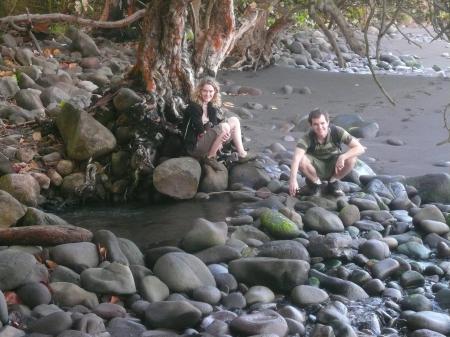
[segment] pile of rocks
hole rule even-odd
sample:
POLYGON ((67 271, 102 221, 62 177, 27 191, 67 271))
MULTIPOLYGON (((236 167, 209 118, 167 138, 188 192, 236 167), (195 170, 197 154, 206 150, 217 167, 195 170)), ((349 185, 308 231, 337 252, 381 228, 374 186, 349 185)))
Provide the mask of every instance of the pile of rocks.
MULTIPOLYGON (((447 173, 411 178, 368 175, 356 175, 344 184, 346 196, 338 198, 328 196, 293 198, 287 195, 288 163, 292 155, 279 144, 275 144, 255 161, 236 166, 230 171, 231 197, 241 202, 242 215, 229 218, 224 222, 211 222, 205 219, 196 220, 177 246, 165 246, 141 250, 130 240, 117 237, 108 230, 97 231, 90 239, 52 245, 19 246, 12 243, 0 249, 0 321, 3 325, 0 334, 11 336, 158 336, 198 335, 241 336, 266 335, 276 336, 299 335, 319 336, 333 334, 339 337, 385 335, 435 336, 450 335, 450 291, 448 285, 450 274, 450 177, 447 173)), ((7 209, 17 209, 16 218, 21 218, 24 212, 37 212, 31 207, 25 210, 9 193, 1 192, 2 199, 9 202, 7 209)), ((59 224, 58 217, 46 214, 54 221, 40 224, 59 224)))
MULTIPOLYGON (((367 58, 360 56, 349 49, 344 37, 332 32, 335 38, 340 51, 345 62, 346 68, 340 69, 336 55, 324 34, 319 30, 306 30, 304 31, 287 34, 281 39, 274 49, 273 58, 274 63, 281 66, 288 66, 303 69, 307 69, 364 74, 370 73, 367 58)), ((379 63, 374 57, 371 59, 374 69, 377 73, 397 74, 425 74, 428 76, 439 76, 448 77, 450 72, 450 67, 444 69, 437 65, 427 68, 422 65, 418 56, 406 54, 402 55, 396 55, 390 52, 381 52, 379 63)), ((372 26, 369 32, 370 40, 375 40, 379 30, 372 26)), ((399 34, 393 27, 389 33, 392 37, 399 34)), ((424 36, 414 36, 415 41, 419 39, 423 40, 424 36)), ((444 53, 442 57, 448 58, 450 55, 444 53)))

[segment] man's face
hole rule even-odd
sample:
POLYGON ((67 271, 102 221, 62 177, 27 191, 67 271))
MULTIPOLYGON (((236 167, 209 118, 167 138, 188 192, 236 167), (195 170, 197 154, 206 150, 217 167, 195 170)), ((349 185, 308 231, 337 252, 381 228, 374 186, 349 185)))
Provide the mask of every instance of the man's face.
POLYGON ((315 134, 319 139, 323 139, 327 136, 329 124, 324 115, 320 115, 320 117, 318 118, 313 118, 311 122, 311 126, 315 134))

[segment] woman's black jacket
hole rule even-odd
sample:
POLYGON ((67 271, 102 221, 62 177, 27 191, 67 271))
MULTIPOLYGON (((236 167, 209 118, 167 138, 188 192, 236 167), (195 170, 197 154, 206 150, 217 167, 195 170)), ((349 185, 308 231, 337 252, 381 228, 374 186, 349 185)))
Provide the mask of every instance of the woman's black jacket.
MULTIPOLYGON (((183 125, 183 137, 187 152, 193 150, 197 141, 198 135, 204 133, 206 129, 207 125, 202 123, 202 106, 194 102, 190 102, 184 112, 183 125)), ((213 106, 211 102, 207 105, 207 111, 209 122, 214 126, 220 124, 219 113, 219 109, 213 106)))

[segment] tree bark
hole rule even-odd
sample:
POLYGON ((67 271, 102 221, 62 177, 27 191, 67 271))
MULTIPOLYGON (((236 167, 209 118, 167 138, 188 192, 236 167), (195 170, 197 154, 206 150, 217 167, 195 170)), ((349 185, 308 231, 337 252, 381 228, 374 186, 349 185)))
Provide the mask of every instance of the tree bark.
POLYGON ((337 25, 344 36, 348 44, 352 50, 356 53, 361 56, 365 56, 365 49, 364 45, 360 39, 358 39, 351 27, 349 25, 339 9, 333 0, 321 0, 316 2, 315 6, 317 9, 327 13, 334 21, 337 25))
POLYGON ((193 82, 192 69, 184 54, 184 34, 187 11, 189 0, 153 0, 146 11, 143 21, 142 37, 139 44, 136 64, 131 73, 131 77, 137 77, 143 80, 147 92, 163 97, 171 99, 174 94, 184 98, 189 96, 192 90, 193 82))
POLYGON ((343 68, 345 67, 345 63, 341 52, 337 44, 336 40, 328 28, 317 13, 315 8, 313 4, 310 8, 310 15, 311 17, 316 23, 322 31, 323 31, 331 45, 335 53, 340 67, 343 68))
POLYGON ((242 19, 240 27, 236 28, 236 20, 234 12, 234 0, 212 0, 206 1, 203 5, 201 0, 194 0, 191 4, 191 24, 194 35, 194 53, 192 58, 196 78, 205 74, 215 77, 220 66, 233 48, 236 42, 245 32, 251 28, 255 21, 257 16, 256 12, 249 7, 242 19))
POLYGON ((93 235, 89 230, 80 227, 72 226, 51 226, 43 225, 41 226, 33 226, 13 227, 4 229, 0 229, 0 245, 8 246, 11 245, 30 245, 51 246, 68 243, 83 242, 91 242, 93 235))
POLYGON ((294 23, 292 15, 295 11, 283 12, 272 24, 268 25, 269 17, 269 5, 276 7, 280 1, 274 2, 273 1, 267 2, 263 1, 259 3, 259 8, 256 12, 256 16, 251 26, 236 43, 230 55, 235 59, 241 59, 232 66, 238 68, 255 68, 267 66, 270 62, 272 54, 272 47, 275 40, 280 33, 294 23), (240 67, 243 63, 247 63, 244 67, 240 67))

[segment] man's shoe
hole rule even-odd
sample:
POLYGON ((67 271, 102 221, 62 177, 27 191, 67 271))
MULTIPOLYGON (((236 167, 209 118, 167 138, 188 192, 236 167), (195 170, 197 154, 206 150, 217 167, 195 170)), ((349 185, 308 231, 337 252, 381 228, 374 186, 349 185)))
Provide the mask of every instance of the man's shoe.
POLYGON ((328 182, 328 192, 333 195, 337 197, 346 195, 345 194, 343 190, 342 191, 341 183, 337 180, 333 182, 328 182))
POLYGON ((318 184, 307 181, 307 184, 302 187, 298 189, 297 195, 302 196, 320 196, 321 190, 321 184, 318 184))
POLYGON ((216 171, 224 171, 224 167, 225 168, 222 164, 218 162, 216 158, 212 157, 210 158, 206 157, 203 161, 203 164, 206 165, 210 166, 212 168, 216 171))

